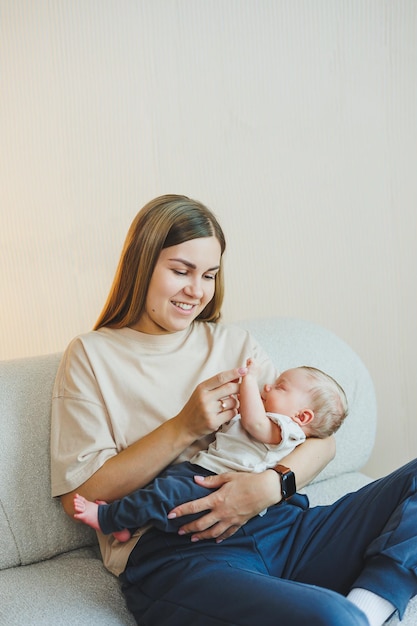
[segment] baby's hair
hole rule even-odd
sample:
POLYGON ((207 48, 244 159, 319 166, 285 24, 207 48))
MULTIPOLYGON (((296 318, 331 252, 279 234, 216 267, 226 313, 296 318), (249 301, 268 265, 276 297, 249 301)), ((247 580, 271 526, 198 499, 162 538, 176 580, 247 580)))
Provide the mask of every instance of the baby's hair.
POLYGON ((304 370, 312 379, 316 383, 311 389, 312 404, 311 408, 314 412, 314 419, 311 425, 310 437, 323 438, 330 436, 338 430, 346 417, 348 413, 348 404, 345 392, 339 383, 329 375, 319 369, 308 366, 301 366, 300 369, 304 370))

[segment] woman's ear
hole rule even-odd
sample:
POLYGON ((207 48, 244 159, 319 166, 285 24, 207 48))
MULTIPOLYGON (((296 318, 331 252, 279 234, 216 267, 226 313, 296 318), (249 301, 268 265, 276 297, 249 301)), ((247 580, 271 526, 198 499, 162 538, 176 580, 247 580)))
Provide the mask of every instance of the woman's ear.
POLYGON ((314 412, 310 409, 303 409, 296 414, 293 419, 297 423, 301 426, 305 426, 311 422, 314 418, 314 412))

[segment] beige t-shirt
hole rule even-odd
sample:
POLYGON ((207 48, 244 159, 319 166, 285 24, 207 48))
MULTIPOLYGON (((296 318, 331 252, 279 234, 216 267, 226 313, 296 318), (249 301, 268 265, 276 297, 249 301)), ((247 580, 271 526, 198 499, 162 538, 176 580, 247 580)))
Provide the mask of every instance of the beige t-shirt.
MULTIPOLYGON (((183 407, 198 384, 221 371, 244 365, 248 357, 255 357, 261 368, 260 384, 274 380, 277 374, 266 353, 247 332, 238 327, 199 322, 195 322, 184 331, 163 335, 147 335, 128 328, 118 329, 103 328, 75 338, 66 350, 58 371, 53 394, 51 438, 51 462, 52 496, 58 496, 76 489, 89 478, 110 458, 177 414, 183 407)), ((123 543, 116 542, 111 535, 98 535, 104 563, 108 569, 117 575, 123 571, 130 553, 138 539, 148 528, 137 531, 130 541, 123 543)), ((207 437, 196 442, 181 454, 176 461, 189 460, 198 450, 207 448, 213 437, 207 437)))

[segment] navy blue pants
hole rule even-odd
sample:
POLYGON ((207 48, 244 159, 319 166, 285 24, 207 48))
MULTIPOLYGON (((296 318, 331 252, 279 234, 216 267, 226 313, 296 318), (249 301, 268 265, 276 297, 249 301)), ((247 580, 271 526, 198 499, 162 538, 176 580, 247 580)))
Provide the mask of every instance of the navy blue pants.
POLYGON ((190 538, 153 529, 144 535, 133 550, 121 579, 128 606, 139 624, 150 626, 252 626, 258 623, 266 626, 367 626, 365 615, 344 597, 352 587, 363 587, 387 599, 398 609, 401 616, 410 598, 417 593, 417 460, 330 505, 309 508, 305 496, 296 495, 289 501, 270 508, 265 516, 253 518, 234 535, 220 544, 212 540, 192 543, 190 538))

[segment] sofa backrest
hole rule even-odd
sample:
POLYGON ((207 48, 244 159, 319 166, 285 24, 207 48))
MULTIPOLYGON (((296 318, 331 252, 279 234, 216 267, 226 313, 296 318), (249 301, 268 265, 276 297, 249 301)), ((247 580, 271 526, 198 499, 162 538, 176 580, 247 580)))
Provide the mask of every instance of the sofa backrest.
MULTIPOLYGON (((39 561, 96 542, 94 531, 81 524, 74 524, 64 513, 59 503, 50 496, 50 466, 49 443, 52 388, 60 358, 58 354, 0 362, 0 569, 39 561)), ((344 386, 350 405, 350 413, 345 423, 337 434, 338 445, 336 458, 316 480, 359 469, 367 460, 374 442, 376 415, 374 389, 368 372, 359 358, 342 340, 323 328, 302 320, 275 318, 263 320, 254 320, 238 323, 252 332, 270 355, 279 370, 303 364, 319 367, 334 376, 344 386)))
POLYGON ((59 502, 52 499, 50 493, 50 459, 49 448, 50 416, 52 389, 60 358, 58 354, 0 362, 0 563, 0 569, 35 562, 96 542, 95 533, 89 528, 80 524, 74 524, 63 511, 59 502))

